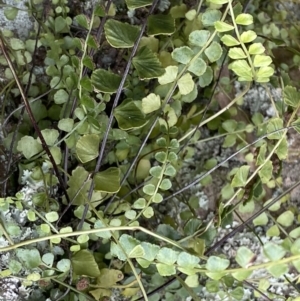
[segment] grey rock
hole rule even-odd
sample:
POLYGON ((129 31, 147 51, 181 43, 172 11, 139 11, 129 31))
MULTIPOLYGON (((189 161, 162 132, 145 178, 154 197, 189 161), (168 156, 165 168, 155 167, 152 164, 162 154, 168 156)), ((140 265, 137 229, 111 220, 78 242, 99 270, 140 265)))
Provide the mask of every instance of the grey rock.
POLYGON ((0 0, 0 3, 4 5, 0 9, 0 26, 2 30, 5 29, 13 31, 16 37, 20 38, 20 39, 24 40, 28 37, 31 30, 33 29, 34 23, 31 17, 29 16, 28 11, 26 4, 29 1, 23 0, 0 0), (4 14, 4 10, 9 7, 16 7, 20 9, 14 21, 7 20, 4 14))

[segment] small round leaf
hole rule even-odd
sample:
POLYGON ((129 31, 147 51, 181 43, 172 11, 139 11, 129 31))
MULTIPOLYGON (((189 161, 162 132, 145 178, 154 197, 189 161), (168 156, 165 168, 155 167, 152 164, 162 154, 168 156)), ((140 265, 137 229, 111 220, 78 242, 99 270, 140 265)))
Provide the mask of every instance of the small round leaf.
POLYGON ((57 212, 51 211, 53 212, 49 212, 45 214, 46 219, 50 222, 54 222, 58 220, 59 216, 57 212))
POLYGON ((163 197, 160 193, 156 193, 153 198, 154 199, 152 199, 154 203, 159 203, 163 201, 163 197))
POLYGON ((63 131, 68 132, 69 132, 73 129, 74 121, 73 119, 69 118, 63 118, 65 119, 61 119, 58 124, 58 128, 63 131))
POLYGON ((201 58, 196 58, 198 59, 194 60, 193 64, 190 65, 188 69, 191 72, 198 76, 200 76, 204 74, 206 70, 207 66, 207 65, 203 59, 201 58))
POLYGON ((294 222, 294 213, 292 211, 288 210, 284 212, 277 218, 277 222, 282 225, 282 226, 287 227, 291 226, 294 222))
POLYGON ((206 56, 207 56, 210 62, 212 63, 218 60, 222 55, 222 48, 219 43, 215 42, 212 42, 208 48, 204 51, 206 56))
POLYGON ((228 34, 224 35, 221 39, 221 40, 225 45, 229 47, 239 45, 240 43, 239 41, 230 35, 226 35, 228 34))
POLYGON ((137 209, 141 209, 145 208, 146 204, 146 200, 144 198, 140 198, 136 200, 133 205, 133 208, 137 209))
POLYGON ((239 248, 237 252, 236 258, 235 258, 237 262, 240 266, 245 268, 254 258, 254 254, 251 250, 246 247, 243 246, 239 248))
POLYGON ((148 184, 143 187, 143 192, 146 194, 151 196, 152 195, 155 193, 155 189, 156 189, 154 185, 152 184, 148 184))
POLYGON ((152 207, 147 207, 143 212, 143 216, 147 217, 145 218, 150 218, 154 216, 154 211, 152 207))
POLYGON ((163 179, 159 187, 160 189, 165 190, 169 190, 172 186, 172 184, 170 180, 168 179, 163 179))
POLYGON ((244 43, 249 43, 256 39, 257 35, 254 31, 250 30, 246 31, 241 34, 241 41, 244 43))
POLYGON ((125 217, 130 220, 134 219, 136 216, 136 211, 134 210, 129 210, 125 212, 125 217))
POLYGON ((186 95, 193 91, 195 85, 192 76, 188 73, 187 73, 181 77, 178 81, 178 84, 179 90, 182 95, 186 95))
POLYGON ((160 166, 155 166, 150 169, 150 173, 153 177, 158 178, 160 178, 162 173, 162 167, 160 166))
POLYGON ((215 29, 219 32, 226 32, 234 29, 234 25, 233 27, 232 25, 222 21, 218 21, 214 23, 215 29))
POLYGON ((222 258, 220 257, 214 256, 210 256, 207 261, 206 266, 207 269, 212 272, 217 272, 224 271, 230 265, 230 261, 227 259, 222 258))
POLYGON ((240 25, 245 25, 245 26, 249 25, 253 23, 253 16, 249 14, 245 13, 241 13, 243 14, 239 14, 235 19, 235 22, 240 25))
POLYGON ((42 260, 47 266, 52 267, 54 260, 54 255, 51 253, 46 253, 42 256, 42 260))
POLYGON ((162 85, 166 85, 166 84, 174 82, 177 76, 178 72, 178 67, 176 66, 169 66, 165 68, 165 73, 161 76, 158 79, 159 84, 162 85))
POLYGON ((207 30, 194 30, 189 36, 189 40, 191 44, 201 47, 203 47, 208 40, 210 36, 210 32, 207 30))
POLYGON ((187 47, 188 46, 182 46, 184 47, 176 48, 172 53, 172 58, 176 61, 183 64, 188 64, 192 58, 194 54, 191 48, 187 47))
POLYGON ((153 112, 157 110, 161 107, 161 103, 160 96, 153 93, 150 93, 148 96, 142 99, 142 109, 143 113, 148 114, 153 112))
POLYGON ((264 255, 272 261, 277 261, 283 258, 286 253, 286 250, 281 246, 271 242, 267 242, 263 247, 264 255))
POLYGON ((93 160, 94 159, 98 156, 98 152, 100 140, 99 136, 95 134, 88 134, 90 135, 85 135, 81 137, 78 141, 76 145, 76 152, 79 159, 82 163, 86 163, 93 160))
POLYGON ((77 238, 77 240, 79 244, 83 244, 87 242, 88 240, 89 242, 89 236, 86 234, 82 234, 84 235, 79 235, 77 238))
POLYGON ((71 261, 68 259, 64 259, 60 260, 57 264, 57 269, 61 271, 61 272, 65 272, 69 271, 71 265, 71 261))

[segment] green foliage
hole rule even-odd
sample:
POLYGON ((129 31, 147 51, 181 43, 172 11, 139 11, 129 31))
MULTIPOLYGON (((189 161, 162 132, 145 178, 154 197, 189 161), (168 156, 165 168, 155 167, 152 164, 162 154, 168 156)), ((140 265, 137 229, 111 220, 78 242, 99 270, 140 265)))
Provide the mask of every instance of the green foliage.
MULTIPOLYGON (((141 294, 148 301, 147 294, 165 281, 164 277, 177 277, 172 287, 165 289, 164 300, 175 300, 174 292, 184 299, 191 295, 196 301, 203 288, 223 299, 241 300, 244 296, 242 281, 250 279, 253 272, 261 269, 268 273, 263 280, 268 282, 268 277, 282 278, 290 268, 300 271, 299 244, 300 230, 290 228, 299 217, 298 208, 292 207, 285 196, 262 203, 269 190, 283 185, 278 161, 286 160, 288 153, 288 126, 300 132, 298 113, 300 94, 296 83, 282 70, 279 79, 272 51, 284 43, 295 54, 292 67, 300 65, 299 53, 284 27, 280 28, 276 19, 285 13, 275 13, 270 26, 257 11, 259 1, 255 1, 249 12, 243 11, 242 3, 226 0, 201 1, 194 7, 173 2, 162 14, 152 9, 152 0, 116 2, 107 9, 97 4, 89 16, 80 9, 68 7, 67 1, 53 0, 46 17, 38 1, 30 1, 28 13, 34 15, 39 29, 24 42, 11 32, 2 32, 0 63, 4 68, 2 93, 7 96, 3 117, 13 111, 11 124, 3 120, 5 137, 3 147, 9 155, 9 165, 17 159, 18 181, 9 197, 0 198, 0 233, 4 242, 0 251, 11 256, 0 272, 1 277, 18 277, 24 286, 37 286, 44 301, 49 294, 53 300, 60 296, 62 301, 106 300, 118 289, 123 297, 134 300, 141 294), (268 237, 287 237, 281 241, 262 242, 261 250, 241 245, 233 255, 222 252, 223 241, 218 233, 237 219, 234 210, 242 214, 252 214, 258 205, 263 208, 250 222, 265 229, 268 237), (272 86, 282 88, 282 101, 273 102, 274 116, 267 118, 258 112, 248 117, 243 102, 253 83, 261 85, 267 92, 272 86), (219 149, 235 152, 240 161, 223 175, 222 170, 231 158, 220 158, 212 148, 208 158, 199 158, 197 147, 215 139, 223 139, 219 149), (199 193, 208 190, 216 191, 211 218, 199 193), (222 184, 214 182, 216 169, 221 170, 222 184), (241 84, 244 91, 234 94, 233 82, 241 84), (44 68, 41 76, 31 67, 35 64, 44 68), (25 105, 25 113, 20 109, 20 98, 25 105), (127 13, 131 24, 122 15, 127 13), (62 295, 69 288, 72 294, 62 295), (210 137, 201 137, 208 132, 210 137)), ((19 12, 14 6, 3 10, 7 20, 14 20, 19 12)), ((276 298, 261 280, 256 286, 271 299, 276 298)))

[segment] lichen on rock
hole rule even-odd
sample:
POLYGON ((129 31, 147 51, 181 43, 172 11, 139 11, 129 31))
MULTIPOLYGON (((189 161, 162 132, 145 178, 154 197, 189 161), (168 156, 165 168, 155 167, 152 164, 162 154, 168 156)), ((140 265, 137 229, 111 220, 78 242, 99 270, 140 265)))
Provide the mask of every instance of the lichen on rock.
POLYGON ((0 3, 4 4, 0 10, 0 25, 2 30, 7 29, 5 30, 10 30, 14 33, 16 38, 17 37, 21 39, 21 40, 25 40, 29 35, 30 31, 33 29, 34 23, 33 19, 28 13, 28 8, 25 4, 29 1, 23 0, 19 1, 15 0, 1 0, 0 3), (4 9, 9 7, 15 7, 19 9, 19 10, 16 17, 13 21, 8 20, 5 16, 4 9))

